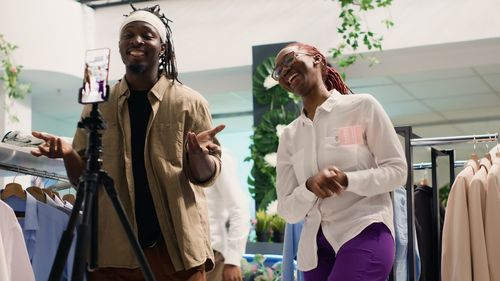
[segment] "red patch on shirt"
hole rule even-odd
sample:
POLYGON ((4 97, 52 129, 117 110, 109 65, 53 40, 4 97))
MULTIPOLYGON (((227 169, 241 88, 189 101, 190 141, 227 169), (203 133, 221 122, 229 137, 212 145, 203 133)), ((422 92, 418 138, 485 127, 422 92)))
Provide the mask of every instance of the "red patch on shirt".
POLYGON ((339 144, 344 145, 362 144, 364 143, 363 138, 363 130, 362 126, 358 125, 354 126, 352 126, 339 128, 337 133, 338 141, 339 144))

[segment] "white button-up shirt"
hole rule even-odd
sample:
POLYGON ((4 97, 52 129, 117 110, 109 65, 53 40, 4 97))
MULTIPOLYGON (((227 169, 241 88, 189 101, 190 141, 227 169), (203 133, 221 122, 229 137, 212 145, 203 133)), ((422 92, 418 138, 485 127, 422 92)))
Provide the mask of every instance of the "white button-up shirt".
POLYGON ((244 193, 239 181, 236 162, 228 150, 222 147, 221 165, 221 171, 219 176, 212 187, 204 188, 208 206, 208 214, 212 246, 213 249, 219 252, 223 255, 225 264, 228 264, 240 266, 241 260, 244 253, 250 228, 250 220, 248 195, 244 193), (229 227, 225 226, 228 222, 229 227))
POLYGON ((34 281, 35 279, 32 267, 31 266, 25 242, 21 228, 12 209, 0 199, 0 280, 13 280, 34 281))
POLYGON ((298 255, 298 268, 303 271, 314 269, 317 265, 317 252, 316 235, 321 225, 325 236, 336 252, 346 242, 353 238, 372 223, 381 222, 388 226, 394 238, 393 215, 392 205, 389 192, 406 183, 407 165, 401 144, 390 120, 380 104, 370 94, 342 95, 334 90, 328 99, 317 108, 313 122, 303 114, 286 127, 280 138, 277 156, 277 178, 278 212, 289 224, 305 220, 299 244, 298 255), (330 165, 335 165, 346 173, 348 180, 348 186, 342 194, 321 199, 306 188, 305 183, 307 179, 330 165))

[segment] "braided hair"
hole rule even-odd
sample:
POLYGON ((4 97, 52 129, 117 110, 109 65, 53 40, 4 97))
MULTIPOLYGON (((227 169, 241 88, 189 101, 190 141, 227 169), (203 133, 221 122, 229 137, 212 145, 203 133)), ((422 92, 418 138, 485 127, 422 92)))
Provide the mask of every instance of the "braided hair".
POLYGON ((322 73, 323 81, 328 91, 334 89, 343 95, 353 94, 352 90, 346 85, 338 71, 337 71, 327 63, 325 57, 318 49, 313 46, 307 44, 295 42, 288 45, 285 47, 296 46, 305 51, 309 54, 314 56, 316 55, 320 55, 321 59, 322 73))
POLYGON ((137 11, 146 11, 151 13, 158 17, 166 27, 166 42, 162 42, 166 44, 166 49, 164 53, 160 55, 159 62, 159 67, 158 71, 159 75, 165 75, 174 82, 175 81, 180 82, 178 79, 178 73, 176 63, 175 53, 172 36, 172 32, 169 23, 173 21, 167 18, 164 14, 160 12, 160 5, 155 5, 151 7, 140 8, 136 8, 131 2, 130 4, 133 10, 129 14, 124 16, 128 16, 137 11))

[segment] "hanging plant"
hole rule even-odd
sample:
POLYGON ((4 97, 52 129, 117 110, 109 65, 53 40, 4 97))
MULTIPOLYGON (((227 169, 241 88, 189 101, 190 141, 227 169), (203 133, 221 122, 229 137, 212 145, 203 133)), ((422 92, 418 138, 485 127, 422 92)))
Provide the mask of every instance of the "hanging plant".
MULTIPOLYGON (((13 61, 11 55, 14 50, 17 49, 17 46, 7 42, 4 38, 3 34, 0 34, 0 54, 2 65, 2 70, 3 74, 0 78, 3 82, 4 89, 7 96, 11 101, 15 99, 19 100, 24 99, 26 95, 30 92, 31 88, 30 84, 19 82, 19 76, 22 69, 22 65, 16 65, 13 61)), ((13 103, 7 103, 4 105, 5 111, 9 114, 9 119, 13 122, 18 122, 19 120, 15 115, 10 112, 10 107, 13 103)))
MULTIPOLYGON (((372 31, 365 21, 363 22, 362 17, 365 13, 378 8, 387 8, 392 4, 392 0, 331 0, 340 2, 341 11, 339 15, 340 25, 337 29, 338 34, 341 39, 339 45, 335 48, 330 49, 330 54, 334 62, 342 71, 342 75, 345 79, 345 69, 356 62, 358 58, 366 58, 363 54, 357 52, 358 48, 363 45, 369 50, 382 50, 382 46, 383 36, 378 35, 372 31), (344 55, 349 51, 350 55, 344 55)), ((390 18, 382 20, 381 24, 388 29, 395 25, 390 18)), ((379 62, 375 55, 369 55, 370 67, 379 62)))

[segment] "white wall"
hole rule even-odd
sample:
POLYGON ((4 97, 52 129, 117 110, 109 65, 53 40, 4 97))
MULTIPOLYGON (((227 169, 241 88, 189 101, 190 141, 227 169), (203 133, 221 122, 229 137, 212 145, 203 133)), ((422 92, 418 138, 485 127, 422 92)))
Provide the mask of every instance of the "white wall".
POLYGON ((84 51, 94 45, 94 39, 95 35, 93 10, 72 0, 0 0, 0 33, 4 34, 4 38, 9 42, 19 46, 13 55, 16 63, 23 65, 25 69, 43 70, 66 73, 80 77, 83 75, 83 65, 84 51))

